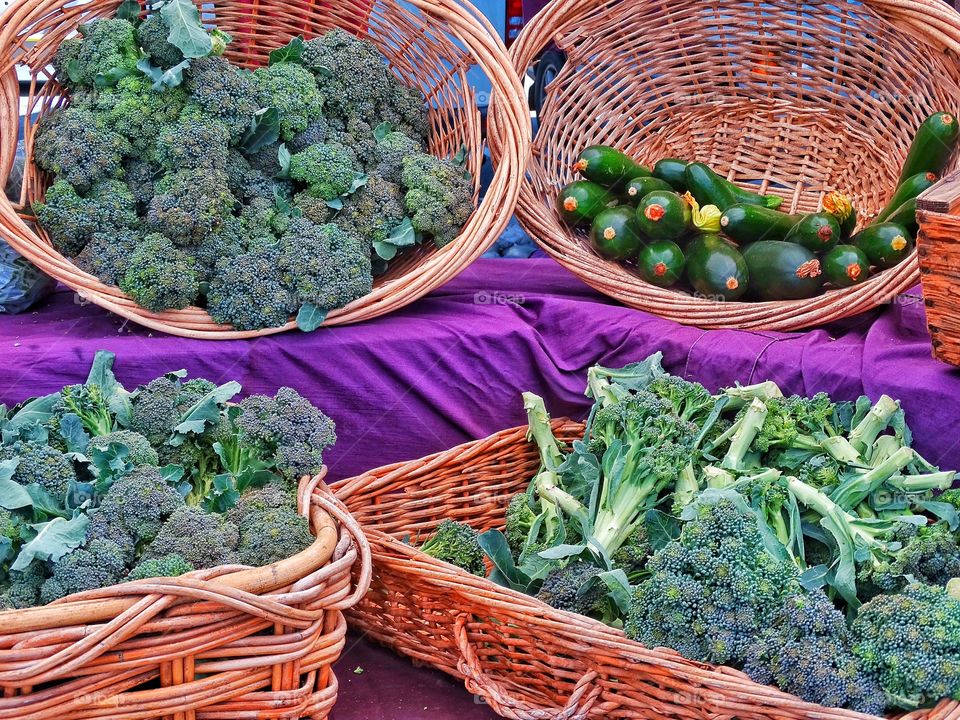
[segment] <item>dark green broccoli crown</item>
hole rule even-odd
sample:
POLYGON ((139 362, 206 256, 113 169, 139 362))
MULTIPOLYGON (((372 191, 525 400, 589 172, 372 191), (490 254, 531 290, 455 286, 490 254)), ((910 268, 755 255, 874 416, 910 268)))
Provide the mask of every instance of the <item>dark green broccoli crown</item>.
POLYGON ((47 577, 46 564, 34 561, 23 571, 10 570, 8 578, 8 585, 0 598, 0 609, 23 609, 38 605, 40 600, 40 591, 47 577))
POLYGON ((470 181, 465 177, 463 168, 450 161, 441 160, 430 155, 422 154, 407 157, 404 161, 403 174, 403 184, 408 190, 405 199, 406 209, 410 212, 414 228, 432 238, 438 247, 442 247, 455 239, 474 210, 473 189, 470 181))
POLYGON ((125 581, 131 581, 165 577, 178 577, 194 570, 193 565, 177 554, 171 554, 166 556, 142 561, 134 567, 126 577, 125 581))
POLYGON ((367 184, 344 201, 344 207, 335 219, 336 224, 344 231, 364 239, 372 243, 385 241, 403 220, 406 214, 403 202, 403 192, 400 186, 375 175, 368 177, 367 184))
POLYGON ((322 116, 323 112, 324 99, 318 89, 314 76, 307 68, 295 63, 282 62, 256 69, 250 78, 260 107, 272 107, 277 109, 280 119, 281 139, 290 140, 308 127, 311 122, 322 116))
MULTIPOLYGON (((168 41, 170 29, 160 13, 153 13, 142 21, 137 29, 137 38, 141 47, 150 57, 153 64, 164 69, 171 68, 184 60, 182 52, 174 45, 168 41)), ((200 61, 197 59, 192 61, 191 66, 200 61)))
POLYGON ((224 223, 232 213, 237 201, 229 191, 227 176, 222 170, 199 168, 169 174, 157 182, 154 196, 150 203, 146 221, 151 228, 167 237, 176 244, 187 245, 199 241, 224 223))
POLYGON ((689 659, 720 664, 742 661, 755 637, 767 626, 786 598, 797 591, 796 569, 791 562, 777 560, 765 549, 755 516, 740 512, 728 499, 714 505, 701 507, 698 518, 685 524, 678 540, 670 543, 650 559, 648 566, 651 575, 637 587, 625 627, 628 636, 650 647, 663 646, 672 647, 689 659))
POLYGON ((126 184, 117 180, 102 180, 95 184, 84 198, 66 180, 58 180, 47 190, 44 203, 34 203, 33 208, 41 225, 48 233, 55 248, 64 256, 73 257, 79 254, 95 233, 116 231, 132 226, 136 223, 136 203, 126 184))
POLYGON ((296 218, 290 224, 290 229, 281 240, 281 252, 278 266, 287 284, 292 287, 300 299, 323 309, 340 308, 372 291, 372 274, 369 244, 355 235, 348 234, 332 223, 318 226, 302 218, 296 218))
POLYGON ((528 497, 525 492, 512 497, 507 507, 505 518, 505 536, 514 558, 518 558, 523 550, 537 515, 530 506, 528 497))
POLYGON ((145 560, 160 558, 174 554, 178 554, 186 561, 198 569, 208 568, 237 563, 236 549, 238 541, 238 529, 221 515, 207 512, 198 507, 184 506, 175 511, 164 523, 159 533, 147 548, 143 556, 145 560))
POLYGON ((317 225, 324 225, 331 221, 333 212, 322 198, 311 195, 308 191, 304 190, 295 194, 292 199, 293 205, 301 214, 303 218, 317 225))
POLYGON ((148 439, 138 433, 127 430, 119 430, 102 436, 98 436, 91 439, 86 448, 86 456, 92 456, 93 450, 107 450, 111 444, 115 443, 125 446, 128 450, 128 460, 133 466, 146 465, 156 466, 158 462, 158 453, 151 445, 148 439))
POLYGON ((631 580, 639 578, 645 569, 653 551, 650 541, 646 524, 640 523, 627 538, 611 558, 612 562, 615 567, 623 570, 631 580))
POLYGON ((296 555, 312 545, 314 541, 308 520, 287 506, 246 512, 239 525, 239 537, 238 552, 241 564, 254 566, 262 566, 274 563, 296 555))
POLYGON ((298 153, 313 145, 327 143, 333 132, 328 119, 322 116, 310 122, 306 128, 295 136, 286 144, 288 149, 293 153, 298 153))
POLYGON ((376 148, 377 152, 376 161, 377 159, 376 173, 385 179, 398 184, 402 182, 403 176, 404 162, 406 158, 419 156, 424 154, 421 144, 404 133, 395 131, 388 134, 378 141, 376 148))
POLYGON ((93 275, 105 284, 117 285, 120 278, 124 275, 129 264, 129 258, 135 251, 142 237, 141 233, 131 230, 122 230, 115 233, 95 233, 89 242, 75 259, 75 263, 80 269, 93 275))
POLYGON ((148 465, 142 465, 116 480, 110 488, 96 513, 105 522, 121 528, 139 544, 153 540, 165 519, 184 505, 184 500, 172 486, 166 483, 156 467, 148 465))
POLYGON ((216 322, 231 325, 238 330, 252 330, 282 326, 290 319, 290 315, 297 307, 296 296, 276 275, 279 251, 271 247, 260 247, 220 263, 216 269, 207 294, 207 311, 216 322))
POLYGON ((36 441, 17 441, 11 445, 0 445, 0 460, 18 459, 18 463, 12 478, 21 485, 37 484, 58 500, 66 496, 70 481, 77 480, 72 460, 68 456, 44 442, 36 441))
POLYGON ((478 532, 465 523, 449 520, 444 520, 438 526, 434 535, 420 546, 420 550, 426 554, 437 559, 454 565, 474 575, 482 576, 486 574, 484 561, 485 555, 479 544, 478 532))
POLYGON ((78 60, 83 41, 83 37, 74 37, 63 40, 58 47, 51 63, 54 70, 54 76, 60 85, 71 88, 74 84, 71 79, 68 69, 74 63, 78 60))
POLYGON ((137 389, 132 398, 133 411, 130 425, 130 429, 146 437, 154 447, 162 447, 171 436, 182 415, 214 388, 214 384, 201 378, 182 383, 178 378, 167 375, 157 378, 137 389))
POLYGON ((305 150, 292 156, 290 162, 290 177, 307 185, 310 194, 332 201, 348 192, 353 184, 359 170, 355 158, 344 146, 337 144, 317 144, 309 147, 305 150))
POLYGON ((202 168, 221 170, 226 168, 230 135, 225 125, 217 118, 207 115, 195 103, 186 106, 178 118, 174 121, 162 127, 157 138, 156 156, 160 165, 169 171, 202 168))
POLYGON ((261 172, 265 175, 272 178, 281 173, 281 168, 279 160, 279 153, 280 143, 272 143, 261 148, 255 152, 245 155, 252 168, 261 172))
POLYGON ((124 178, 132 195, 138 206, 138 210, 145 210, 155 193, 155 184, 162 171, 155 165, 148 161, 131 157, 124 163, 124 178))
POLYGON ((960 694, 960 603, 943 588, 915 583, 896 595, 881 595, 862 606, 851 626, 854 653, 864 670, 875 674, 887 695, 891 705, 905 709, 932 705, 942 698, 957 698, 960 694))
POLYGON ((235 506, 228 511, 227 518, 241 529, 245 518, 268 510, 285 509, 295 513, 297 509, 297 499, 292 489, 278 482, 272 482, 264 486, 247 491, 240 497, 235 506))
POLYGON ((153 157, 154 143, 162 127, 176 120, 187 101, 187 95, 181 87, 169 88, 159 91, 154 90, 152 82, 143 75, 131 75, 121 79, 116 86, 102 90, 97 95, 94 107, 100 113, 108 127, 128 140, 133 150, 142 157, 153 157))
POLYGON ((565 566, 552 570, 544 580, 543 585, 535 597, 554 608, 600 619, 604 614, 608 592, 605 585, 601 582, 594 581, 589 587, 585 588, 600 572, 596 566, 582 561, 575 561, 565 566))
POLYGON ((229 189, 234 196, 245 201, 256 200, 267 203, 275 209, 277 196, 283 197, 285 189, 281 181, 276 180, 253 168, 245 155, 235 149, 231 149, 228 154, 225 168, 227 175, 229 189))
POLYGON ((111 541, 98 539, 65 555, 53 564, 52 576, 43 583, 40 593, 40 602, 46 604, 72 594, 109 586, 118 583, 126 572, 125 555, 121 547, 111 541))
MULTIPOLYGON (((257 100, 257 95, 252 78, 220 56, 209 56, 192 60, 185 76, 185 87, 192 95, 193 100, 200 105, 209 116, 216 118, 225 126, 230 136, 235 140, 240 138, 250 125, 254 115, 260 107, 257 100)), ((295 102, 295 95, 286 102, 295 102)))
POLYGON ((158 233, 152 233, 145 236, 130 257, 126 270, 119 284, 120 289, 131 296, 140 306, 153 312, 161 312, 172 309, 182 309, 194 303, 199 294, 200 278, 196 264, 190 256, 177 247, 166 237, 158 233))
POLYGON ((100 18, 78 26, 83 39, 66 68, 66 72, 71 81, 79 85, 93 86, 99 76, 108 76, 112 74, 133 73, 140 54, 134 26, 126 20, 114 18, 100 18))

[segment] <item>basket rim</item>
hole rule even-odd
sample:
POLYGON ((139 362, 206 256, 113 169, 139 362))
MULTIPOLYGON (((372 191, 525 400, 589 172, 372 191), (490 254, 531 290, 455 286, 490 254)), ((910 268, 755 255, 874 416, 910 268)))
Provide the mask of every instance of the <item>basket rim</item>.
MULTIPOLYGON (((328 313, 322 327, 350 324, 378 317, 406 306, 452 279, 482 254, 493 243, 512 218, 530 148, 531 130, 522 83, 508 58, 506 48, 486 18, 468 2, 456 0, 406 0, 425 15, 442 18, 453 35, 489 79, 492 87, 490 107, 501 118, 504 148, 493 167, 494 174, 486 192, 455 241, 431 253, 401 275, 384 282, 366 296, 328 313)), ((217 340, 254 338, 281 333, 298 327, 294 319, 277 328, 243 331, 214 323, 205 310, 192 306, 183 310, 155 313, 142 309, 116 287, 109 286, 77 268, 42 239, 15 210, 11 201, 0 193, 0 230, 12 248, 87 300, 115 314, 153 330, 188 338, 217 340)), ((19 126, 19 91, 13 54, 18 30, 49 11, 49 3, 44 0, 18 0, 7 8, 0 23, 0 48, 7 48, 0 56, 0 128, 9 129, 19 126)), ((0 184, 6 182, 15 157, 17 131, 4 132, 7 142, 0 141, 0 184)), ((478 137, 477 151, 483 150, 484 142, 478 137)))
MULTIPOLYGON (((788 301, 746 302, 720 302, 650 285, 622 265, 601 258, 559 220, 554 210, 534 194, 532 183, 526 181, 522 187, 515 214, 522 227, 545 252, 588 285, 628 306, 684 324, 709 329, 798 330, 852 316, 889 302, 898 295, 919 283, 921 278, 916 247, 907 258, 895 267, 879 272, 860 285, 842 289, 833 289, 809 299, 788 301)), ((510 49, 510 59, 518 73, 525 73, 542 51, 553 44, 562 44, 563 35, 576 28, 580 21, 611 6, 610 0, 553 0, 527 23, 510 49)), ((864 0, 864 4, 930 44, 951 51, 955 57, 960 56, 960 13, 938 0, 864 0)), ((499 149, 499 123, 491 122, 491 148, 495 155, 499 149)), ((635 0, 637 5, 651 4, 652 0, 635 0)), ((536 139, 532 151, 537 152, 536 139)))

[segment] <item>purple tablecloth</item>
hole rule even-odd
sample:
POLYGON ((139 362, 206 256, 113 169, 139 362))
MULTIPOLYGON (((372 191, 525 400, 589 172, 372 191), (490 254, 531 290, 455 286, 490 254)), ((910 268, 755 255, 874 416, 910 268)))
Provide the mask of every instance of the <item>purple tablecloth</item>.
MULTIPOLYGON (((83 379, 97 348, 117 352, 116 374, 129 389, 166 371, 183 368, 214 381, 239 380, 247 393, 272 392, 283 383, 299 389, 337 421, 340 441, 327 458, 332 479, 347 477, 377 465, 417 457, 524 422, 519 394, 526 389, 543 394, 554 415, 582 416, 588 405, 583 393, 586 369, 593 364, 622 365, 662 349, 667 369, 705 383, 709 388, 774 379, 788 393, 828 392, 838 400, 887 393, 903 401, 920 451, 945 468, 960 468, 960 371, 931 359, 922 302, 917 291, 882 309, 823 329, 797 334, 702 330, 685 327, 616 305, 587 287, 550 260, 480 260, 456 280, 412 306, 370 323, 307 334, 293 333, 256 340, 217 343, 190 341, 149 332, 93 306, 76 305, 72 294, 63 290, 32 314, 0 318, 0 402, 9 404, 83 379)), ((342 694, 337 720, 453 717, 468 720, 491 717, 489 711, 445 678, 419 670, 361 641, 339 663, 342 694)))

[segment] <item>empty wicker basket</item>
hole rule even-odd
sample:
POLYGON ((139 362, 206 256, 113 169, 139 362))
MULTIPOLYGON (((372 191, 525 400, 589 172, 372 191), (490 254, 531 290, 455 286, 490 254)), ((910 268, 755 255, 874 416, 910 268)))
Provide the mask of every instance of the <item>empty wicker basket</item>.
POLYGON ((960 15, 939 0, 817 0, 801 3, 790 0, 712 0, 695 3, 662 3, 651 0, 555 0, 527 25, 510 53, 516 68, 525 72, 541 52, 556 44, 569 60, 549 89, 518 209, 519 220, 546 251, 589 284, 628 305, 689 325, 792 330, 860 313, 892 299, 919 280, 916 255, 859 286, 803 301, 752 303, 716 302, 649 285, 622 265, 600 259, 586 240, 563 224, 552 205, 560 187, 574 177, 570 166, 583 146, 598 142, 615 146, 648 163, 670 156, 706 162, 735 182, 785 198, 782 210, 817 211, 826 191, 846 191, 868 221, 890 197, 915 129, 932 111, 960 109, 960 15))
POLYGON ((327 718, 337 698, 337 680, 331 669, 343 649, 346 627, 342 611, 356 603, 367 590, 371 575, 369 548, 356 522, 327 489, 322 475, 300 482, 300 511, 310 517, 316 543, 298 555, 263 568, 224 567, 193 572, 179 578, 143 580, 67 597, 49 606, 0 613, 0 718, 44 720, 109 718, 113 720, 274 718, 287 720, 327 718))
MULTIPOLYGON (((328 315, 325 325, 347 324, 383 315, 406 305, 454 277, 481 254, 507 224, 513 212, 529 148, 529 119, 521 85, 507 58, 505 48, 481 14, 456 0, 306 0, 292 4, 278 0, 218 0, 204 5, 205 19, 234 36, 226 57, 249 68, 265 62, 269 51, 299 34, 310 38, 339 26, 375 43, 405 83, 423 90, 431 108, 431 153, 451 157, 464 146, 469 150, 468 167, 478 185, 484 145, 475 94, 467 80, 467 70, 477 65, 492 83, 491 103, 498 109, 503 146, 488 191, 457 240, 440 250, 424 246, 393 263, 388 273, 377 279, 372 293, 328 315)), ((59 43, 85 21, 114 14, 120 0, 93 0, 79 5, 73 0, 17 0, 0 19, 0 186, 5 184, 16 154, 19 96, 14 64, 26 65, 33 77, 28 108, 31 113, 45 113, 61 99, 62 89, 52 82, 39 91, 37 81, 48 76, 48 64, 59 43)), ((231 339, 276 333, 294 326, 241 333, 214 323, 206 312, 196 307, 156 314, 143 310, 115 287, 104 285, 52 249, 44 233, 25 223, 32 202, 42 197, 48 179, 35 170, 30 155, 33 127, 27 124, 27 166, 20 201, 15 204, 0 196, 0 230, 11 245, 46 272, 94 303, 148 327, 173 334, 204 339, 231 339)))

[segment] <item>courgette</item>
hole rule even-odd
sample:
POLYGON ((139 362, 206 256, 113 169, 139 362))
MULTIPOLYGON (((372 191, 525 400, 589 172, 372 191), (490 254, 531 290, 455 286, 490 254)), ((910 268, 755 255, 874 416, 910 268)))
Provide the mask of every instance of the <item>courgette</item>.
POLYGON ((960 129, 956 116, 946 112, 937 112, 928 117, 919 127, 910 147, 899 178, 898 185, 917 174, 930 172, 940 176, 945 169, 955 148, 960 129))
POLYGON ((608 207, 615 199, 614 195, 601 186, 590 181, 576 181, 564 187, 560 192, 557 199, 556 206, 559 213, 567 223, 577 226, 590 224, 598 214, 608 207))
POLYGON ((826 252, 833 248, 841 239, 841 229, 837 218, 831 214, 826 212, 807 214, 792 228, 785 239, 789 242, 795 242, 816 253, 826 252))
POLYGON ((635 211, 631 207, 622 206, 603 210, 598 214, 593 223, 591 231, 591 238, 593 246, 601 256, 614 260, 621 260, 636 258, 644 244, 637 225, 635 211))
POLYGON ((652 177, 640 177, 632 179, 627 185, 624 194, 627 202, 635 207, 648 193, 658 190, 671 191, 672 187, 670 184, 658 178, 652 177))
POLYGON ((737 202, 728 184, 707 165, 699 162, 692 162, 685 167, 685 182, 688 192, 690 192, 700 205, 713 205, 724 211, 737 202))
POLYGON ((686 278, 699 296, 718 301, 734 301, 745 295, 749 285, 749 273, 746 262, 740 252, 720 236, 715 234, 703 234, 690 241, 686 248, 686 278))
POLYGON ((763 195, 745 189, 736 184, 724 179, 723 180, 732 192, 737 203, 757 205, 776 210, 782 205, 783 199, 777 196, 771 195, 763 195))
POLYGON ((907 257, 911 251, 913 246, 912 237, 903 225, 892 222, 872 224, 856 235, 853 239, 853 243, 864 252, 871 263, 882 269, 893 267, 907 257))
POLYGON ((746 248, 743 254, 749 273, 751 293, 761 300, 767 301, 803 299, 813 297, 822 289, 823 275, 820 262, 813 253, 801 245, 789 242, 764 240, 756 242, 746 248))
POLYGON ((692 229, 692 213, 690 205, 680 196, 674 192, 666 191, 654 191, 646 195, 640 202, 637 208, 637 220, 642 233, 654 240, 676 240, 682 237, 692 229))
POLYGON ((742 204, 735 204, 726 210, 721 217, 721 227, 724 233, 740 244, 747 244, 755 241, 766 240, 784 240, 791 231, 804 216, 787 214, 764 207, 742 204))
POLYGON ((678 192, 684 192, 688 189, 686 185, 685 169, 687 164, 685 160, 674 158, 665 158, 656 163, 652 171, 653 176, 666 182, 678 192))
POLYGON ((624 188, 628 182, 634 178, 651 175, 650 169, 641 165, 624 153, 612 147, 600 145, 586 147, 580 154, 572 168, 589 180, 610 189, 618 190, 624 188))
POLYGON ((829 213, 836 217, 840 227, 842 240, 848 239, 855 231, 858 220, 858 214, 851 201, 847 196, 839 192, 835 191, 829 193, 824 197, 823 204, 824 211, 829 213))
POLYGON ((875 224, 884 222, 907 201, 917 198, 922 192, 936 183, 938 176, 931 172, 922 172, 908 178, 900 184, 887 204, 874 220, 875 224))
POLYGON ((823 257, 822 264, 825 280, 837 287, 844 288, 864 282, 870 276, 870 262, 866 254, 859 248, 853 245, 843 244, 835 247, 823 257))
POLYGON ((908 200, 890 215, 885 222, 901 225, 907 232, 911 238, 915 238, 919 231, 919 224, 916 217, 917 205, 917 199, 913 198, 908 200))
POLYGON ((668 287, 674 285, 683 274, 685 263, 685 257, 683 252, 677 244, 668 240, 662 240, 648 245, 641 250, 639 258, 638 266, 641 277, 646 281, 660 287, 668 287))

